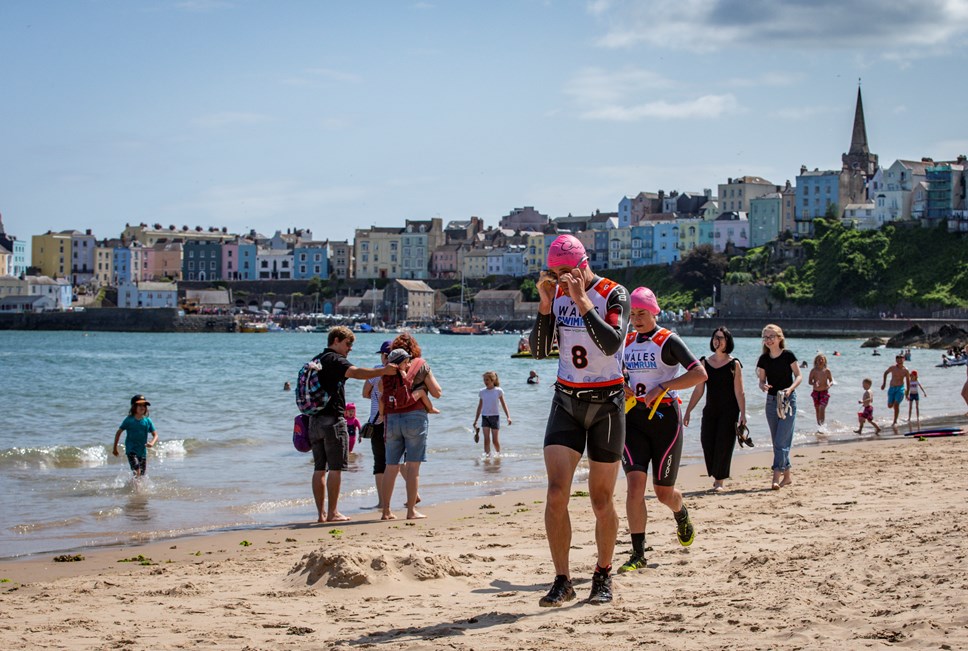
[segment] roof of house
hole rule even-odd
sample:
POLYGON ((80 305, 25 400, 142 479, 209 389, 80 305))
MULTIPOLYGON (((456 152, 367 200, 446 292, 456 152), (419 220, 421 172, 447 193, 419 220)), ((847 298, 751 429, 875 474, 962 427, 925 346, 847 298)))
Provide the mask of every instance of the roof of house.
POLYGON ((32 306, 41 301, 50 303, 52 300, 49 296, 35 295, 20 295, 18 296, 7 296, 0 300, 0 306, 8 306, 12 307, 21 306, 32 306))
POLYGON ((479 302, 483 300, 503 300, 512 299, 517 300, 521 298, 521 294, 520 290, 480 290, 475 296, 475 301, 479 302))
POLYGON ((431 292, 431 294, 434 290, 422 280, 408 280, 398 279, 395 281, 408 291, 431 292))
POLYGON ((202 290, 188 289, 186 292, 186 298, 195 300, 202 305, 230 305, 228 290, 224 289, 202 290))

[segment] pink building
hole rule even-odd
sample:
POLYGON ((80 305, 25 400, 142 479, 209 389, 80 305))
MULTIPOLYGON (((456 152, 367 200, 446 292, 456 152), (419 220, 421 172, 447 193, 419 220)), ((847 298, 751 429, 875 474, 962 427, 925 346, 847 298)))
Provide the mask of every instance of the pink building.
POLYGON ((142 261, 142 269, 141 280, 148 281, 159 281, 165 278, 170 278, 176 282, 182 280, 182 250, 183 246, 181 241, 173 241, 162 239, 145 249, 142 261))

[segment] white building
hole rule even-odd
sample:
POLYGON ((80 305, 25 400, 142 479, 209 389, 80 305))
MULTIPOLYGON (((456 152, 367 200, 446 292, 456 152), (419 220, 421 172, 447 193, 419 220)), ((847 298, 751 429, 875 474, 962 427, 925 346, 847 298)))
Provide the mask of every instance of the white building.
POLYGON ((178 303, 178 287, 176 283, 146 282, 130 283, 124 284, 118 287, 118 307, 125 308, 169 308, 176 307, 178 303))
POLYGON ((73 292, 70 282, 65 278, 59 278, 55 280, 47 276, 27 276, 25 279, 28 289, 27 294, 33 296, 46 296, 52 299, 53 303, 53 309, 58 310, 64 310, 71 306, 72 302, 73 292))

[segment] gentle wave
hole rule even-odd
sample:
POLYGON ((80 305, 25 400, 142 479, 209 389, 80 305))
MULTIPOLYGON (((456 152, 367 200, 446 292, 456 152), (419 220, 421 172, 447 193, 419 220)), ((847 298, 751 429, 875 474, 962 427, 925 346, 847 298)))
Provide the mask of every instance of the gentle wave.
MULTIPOLYGON (((0 468, 42 469, 55 468, 80 468, 106 466, 112 456, 112 445, 104 445, 16 447, 0 450, 0 468)), ((160 441, 149 451, 149 455, 160 460, 184 458, 190 454, 230 448, 264 445, 266 441, 249 437, 233 439, 219 440, 179 439, 160 441)), ((123 441, 119 446, 123 458, 123 441)))

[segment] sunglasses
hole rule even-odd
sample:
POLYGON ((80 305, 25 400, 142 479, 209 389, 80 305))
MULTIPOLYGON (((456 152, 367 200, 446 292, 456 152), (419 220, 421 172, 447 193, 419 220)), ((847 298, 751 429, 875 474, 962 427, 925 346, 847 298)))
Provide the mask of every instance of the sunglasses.
POLYGON ((769 335, 762 336, 764 341, 769 341, 777 339, 777 335, 773 334, 769 335))

